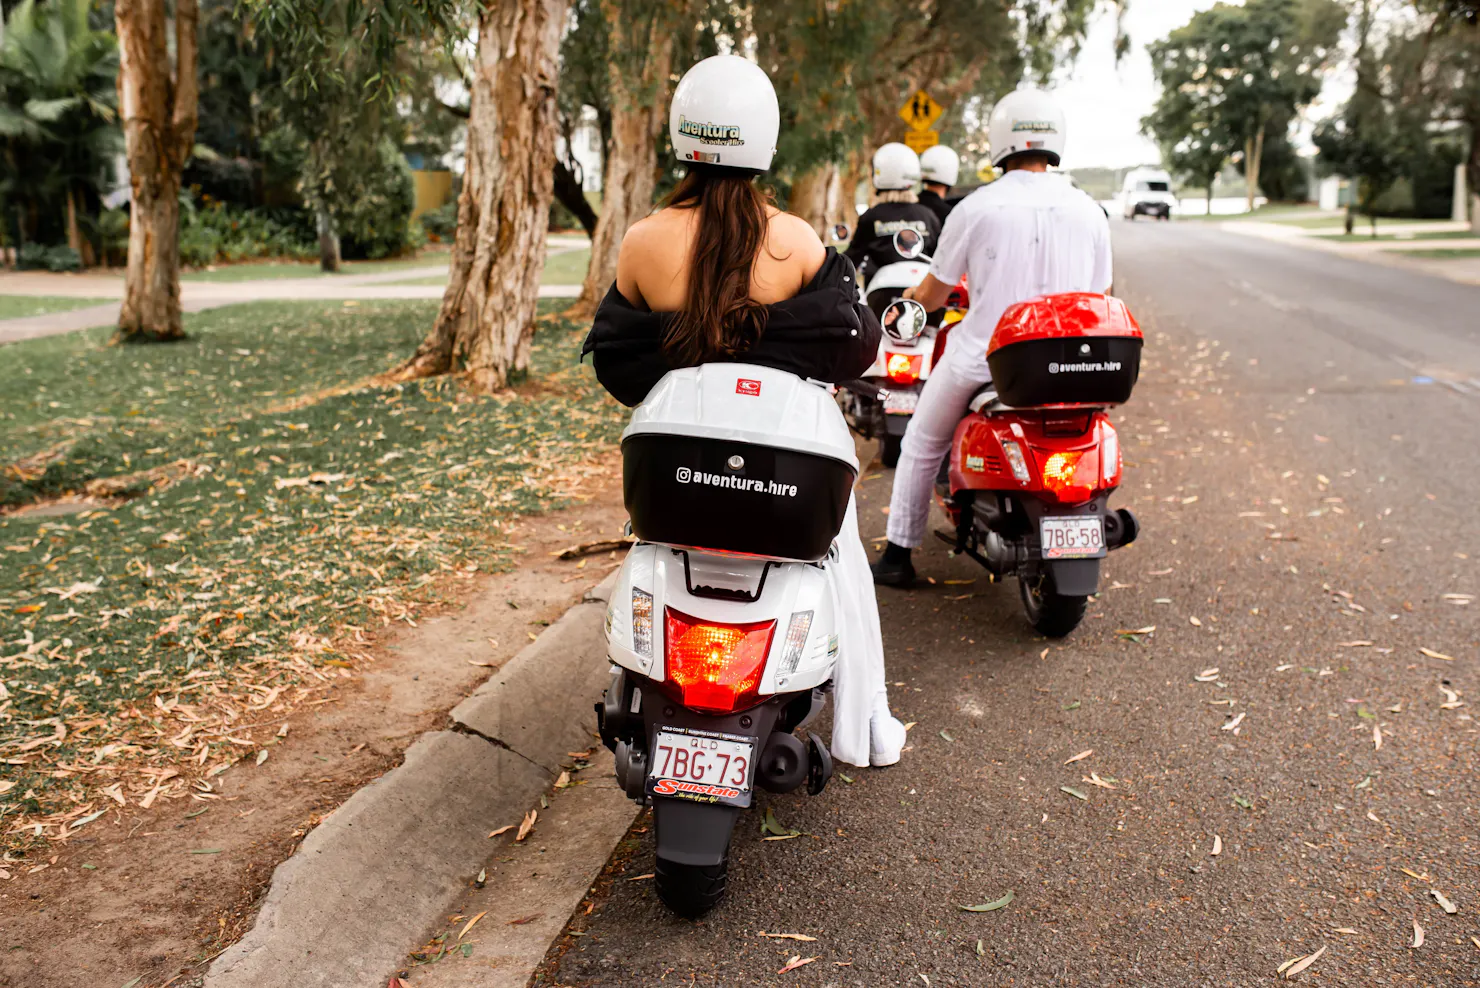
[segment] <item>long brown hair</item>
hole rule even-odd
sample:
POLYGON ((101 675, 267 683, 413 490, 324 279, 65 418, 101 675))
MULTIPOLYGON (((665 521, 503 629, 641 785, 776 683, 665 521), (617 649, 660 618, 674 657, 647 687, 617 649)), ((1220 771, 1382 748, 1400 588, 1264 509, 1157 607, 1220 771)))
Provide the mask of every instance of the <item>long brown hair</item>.
POLYGON ((765 327, 767 308, 750 297, 753 264, 767 241, 769 195, 756 186, 750 173, 693 164, 663 206, 698 210, 697 228, 690 263, 685 303, 671 321, 662 347, 673 366, 691 366, 746 351, 759 339, 765 327))

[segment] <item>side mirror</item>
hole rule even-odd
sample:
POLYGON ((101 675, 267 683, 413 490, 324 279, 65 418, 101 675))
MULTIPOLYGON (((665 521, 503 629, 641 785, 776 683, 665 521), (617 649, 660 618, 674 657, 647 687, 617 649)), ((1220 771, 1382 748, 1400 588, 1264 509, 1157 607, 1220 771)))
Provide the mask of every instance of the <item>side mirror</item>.
POLYGON ((924 251, 924 238, 915 230, 906 228, 897 231, 892 238, 893 246, 898 255, 908 260, 912 260, 921 256, 924 251))
POLYGON ((832 230, 834 240, 838 242, 843 242, 849 240, 851 233, 850 228, 845 224, 839 223, 834 226, 832 230))
POLYGON ((920 303, 909 299, 899 299, 889 304, 884 311, 881 322, 886 333, 892 338, 901 343, 912 343, 924 333, 927 323, 927 312, 920 303))

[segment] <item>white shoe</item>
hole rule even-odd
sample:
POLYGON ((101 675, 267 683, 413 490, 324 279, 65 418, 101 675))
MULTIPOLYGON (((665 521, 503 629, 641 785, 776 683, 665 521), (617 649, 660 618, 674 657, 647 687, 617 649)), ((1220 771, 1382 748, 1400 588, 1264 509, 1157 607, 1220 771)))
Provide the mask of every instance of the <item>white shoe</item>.
POLYGON ((906 729, 901 722, 886 711, 878 711, 873 714, 870 723, 870 764, 875 767, 886 767, 898 763, 907 737, 906 729))

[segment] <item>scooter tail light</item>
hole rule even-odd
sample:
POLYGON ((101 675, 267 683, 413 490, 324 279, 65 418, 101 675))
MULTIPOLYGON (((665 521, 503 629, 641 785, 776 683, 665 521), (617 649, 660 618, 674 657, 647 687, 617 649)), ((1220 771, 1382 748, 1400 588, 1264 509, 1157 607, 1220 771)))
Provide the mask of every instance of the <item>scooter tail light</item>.
POLYGON ((906 385, 915 383, 920 377, 923 355, 913 355, 898 353, 889 354, 886 366, 886 371, 890 380, 896 384, 906 385))
POLYGON ((651 593, 634 587, 631 592, 632 636, 633 650, 643 657, 651 659, 653 654, 653 598, 651 593))
POLYGON ((1020 483, 1029 483, 1031 477, 1024 454, 1019 444, 1011 440, 1003 440, 1001 444, 1006 458, 1014 476, 1020 483))
POLYGON ((761 699, 759 688, 777 622, 773 620, 746 624, 728 624, 706 621, 686 615, 671 608, 665 608, 665 665, 664 688, 683 706, 700 712, 724 714, 754 706, 761 699))
POLYGON ((1095 478, 1084 478, 1091 481, 1085 484, 1079 476, 1084 467, 1091 466, 1092 461, 1085 458, 1085 451, 1053 451, 1044 461, 1041 475, 1044 487, 1053 492, 1066 501, 1087 500, 1093 493, 1095 478))
POLYGON ((795 672, 803 656, 813 618, 814 612, 809 610, 794 613, 791 617, 783 644, 783 648, 777 670, 778 677, 789 676, 795 672))

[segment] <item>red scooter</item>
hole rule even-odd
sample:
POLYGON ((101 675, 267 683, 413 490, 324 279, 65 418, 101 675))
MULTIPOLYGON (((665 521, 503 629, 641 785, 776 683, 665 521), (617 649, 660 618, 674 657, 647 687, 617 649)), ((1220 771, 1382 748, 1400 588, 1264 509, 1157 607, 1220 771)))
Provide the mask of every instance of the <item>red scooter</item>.
POLYGON ((1039 297, 1011 307, 998 323, 987 353, 993 381, 974 397, 955 433, 948 466, 943 468, 937 493, 954 526, 953 548, 980 562, 995 578, 1016 575, 1028 619, 1039 633, 1054 638, 1067 636, 1082 620, 1089 596, 1098 591, 1100 559, 1135 540, 1140 527, 1130 510, 1109 508, 1109 496, 1121 485, 1122 463, 1118 435, 1105 410, 1128 400, 1138 377, 1143 339, 1140 328, 1121 300, 1091 292, 1039 297))

